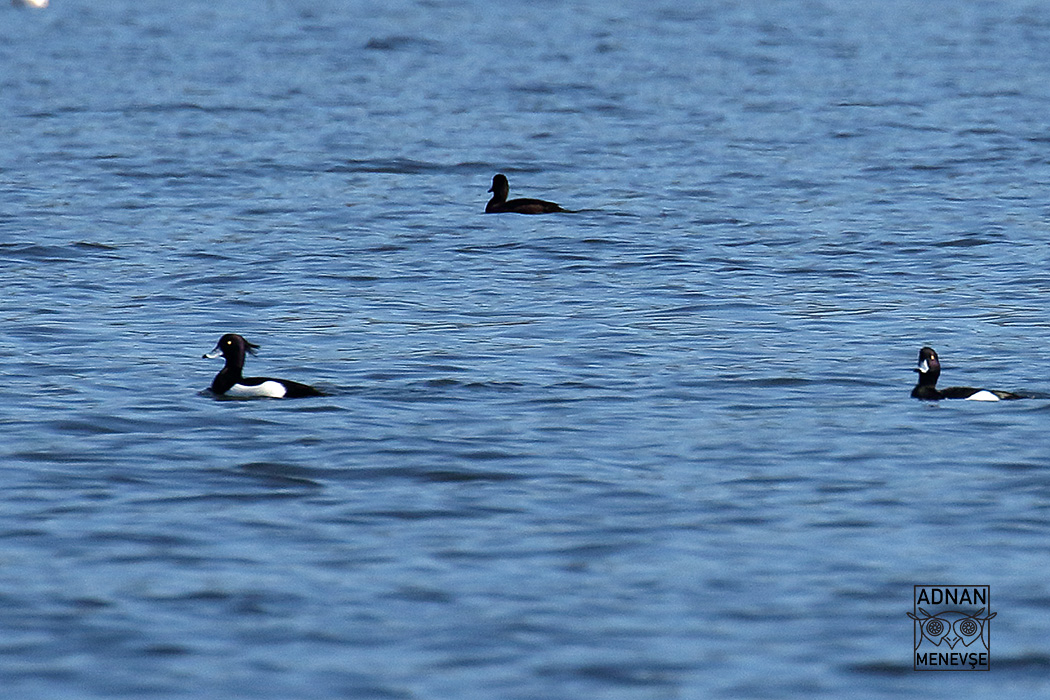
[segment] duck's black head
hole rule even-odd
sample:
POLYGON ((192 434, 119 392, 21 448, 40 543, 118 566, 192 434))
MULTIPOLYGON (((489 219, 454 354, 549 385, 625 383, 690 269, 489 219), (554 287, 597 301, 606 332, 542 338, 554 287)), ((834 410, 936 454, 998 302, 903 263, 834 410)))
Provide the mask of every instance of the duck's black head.
POLYGON ((242 364, 246 353, 255 354, 259 346, 248 341, 240 335, 229 333, 222 336, 213 350, 203 355, 204 358, 216 358, 220 356, 224 357, 227 361, 242 364))
POLYGON ((914 370, 919 373, 919 383, 924 384, 935 385, 940 373, 941 369, 936 351, 927 346, 920 350, 918 358, 918 365, 914 370))
POLYGON ((509 183, 507 177, 503 174, 496 174, 493 178, 492 185, 488 192, 494 193, 494 199, 505 201, 509 193, 509 183))

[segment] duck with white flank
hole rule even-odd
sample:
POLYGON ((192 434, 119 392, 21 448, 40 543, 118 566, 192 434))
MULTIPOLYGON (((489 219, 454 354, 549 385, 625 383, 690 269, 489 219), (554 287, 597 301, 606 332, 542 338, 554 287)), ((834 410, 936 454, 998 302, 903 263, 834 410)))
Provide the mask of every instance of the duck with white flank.
POLYGON ((939 391, 936 387, 936 383, 939 377, 941 369, 938 356, 935 350, 929 347, 924 347, 919 351, 918 366, 914 369, 919 375, 917 383, 910 396, 923 400, 958 399, 981 401, 995 401, 1021 399, 1026 397, 1006 391, 981 389, 969 387, 950 387, 939 391))
POLYGON ((300 398, 324 395, 323 393, 311 386, 288 380, 263 377, 244 378, 242 374, 246 353, 255 354, 259 347, 237 334, 230 333, 222 336, 213 350, 202 357, 211 359, 223 356, 225 360, 225 366, 216 376, 211 385, 211 390, 218 395, 241 398, 256 397, 281 398, 300 398))

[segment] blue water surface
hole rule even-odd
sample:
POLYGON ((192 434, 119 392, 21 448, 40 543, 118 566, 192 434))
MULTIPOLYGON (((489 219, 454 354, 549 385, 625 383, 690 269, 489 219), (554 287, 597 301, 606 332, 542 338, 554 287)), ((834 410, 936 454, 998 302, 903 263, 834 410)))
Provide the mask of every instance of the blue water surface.
POLYGON ((1050 412, 1050 210, 1050 6, 1025 0, 958 3, 947 0, 486 3, 475 0, 275 0, 244 3, 56 0, 44 11, 0 7, 0 647, 0 696, 15 698, 415 698, 1032 698, 1050 692, 1050 477, 1046 436, 1050 412), (991 586, 991 672, 921 674, 912 670, 914 584, 978 584, 991 586), (200 358, 227 331, 261 345, 247 371, 317 384, 329 396, 298 401, 220 400, 205 391, 220 364, 200 358), (909 399, 919 347, 939 349, 946 384, 987 385, 1037 397, 1026 402, 929 404, 909 399), (493 173, 506 172, 514 195, 550 198, 577 213, 538 217, 482 214, 493 173))

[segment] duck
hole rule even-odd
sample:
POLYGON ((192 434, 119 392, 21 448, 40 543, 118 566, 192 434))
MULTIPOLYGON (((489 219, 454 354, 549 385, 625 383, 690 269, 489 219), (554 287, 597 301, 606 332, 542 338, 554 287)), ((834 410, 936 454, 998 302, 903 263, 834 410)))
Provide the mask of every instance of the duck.
POLYGON ((1014 393, 998 390, 991 390, 969 387, 950 387, 939 391, 936 387, 936 383, 939 377, 941 369, 938 356, 935 350, 930 347, 926 346, 919 350, 918 365, 914 370, 919 374, 918 381, 911 394, 913 398, 932 401, 944 399, 960 399, 978 401, 993 401, 1022 399, 1026 397, 1014 393))
POLYGON ((522 198, 507 200, 509 192, 509 183, 507 177, 501 173, 493 176, 492 185, 488 191, 494 194, 485 209, 485 213, 503 213, 540 214, 566 211, 556 203, 537 199, 522 198))
POLYGON ((323 396, 322 392, 311 386, 288 380, 263 377, 244 378, 242 374, 246 354, 255 355, 260 346, 246 340, 242 335, 228 332, 221 337, 213 350, 203 355, 206 359, 225 357, 225 365, 214 378, 210 388, 216 395, 241 398, 257 397, 278 398, 297 398, 323 396))

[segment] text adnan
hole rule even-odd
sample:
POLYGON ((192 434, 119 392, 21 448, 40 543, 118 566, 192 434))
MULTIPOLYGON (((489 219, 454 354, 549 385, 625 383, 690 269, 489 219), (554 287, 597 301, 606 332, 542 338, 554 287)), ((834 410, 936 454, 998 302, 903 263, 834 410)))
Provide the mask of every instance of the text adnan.
POLYGON ((930 587, 928 588, 921 588, 916 599, 916 604, 939 605, 949 603, 955 605, 987 605, 987 588, 947 587, 930 587))

